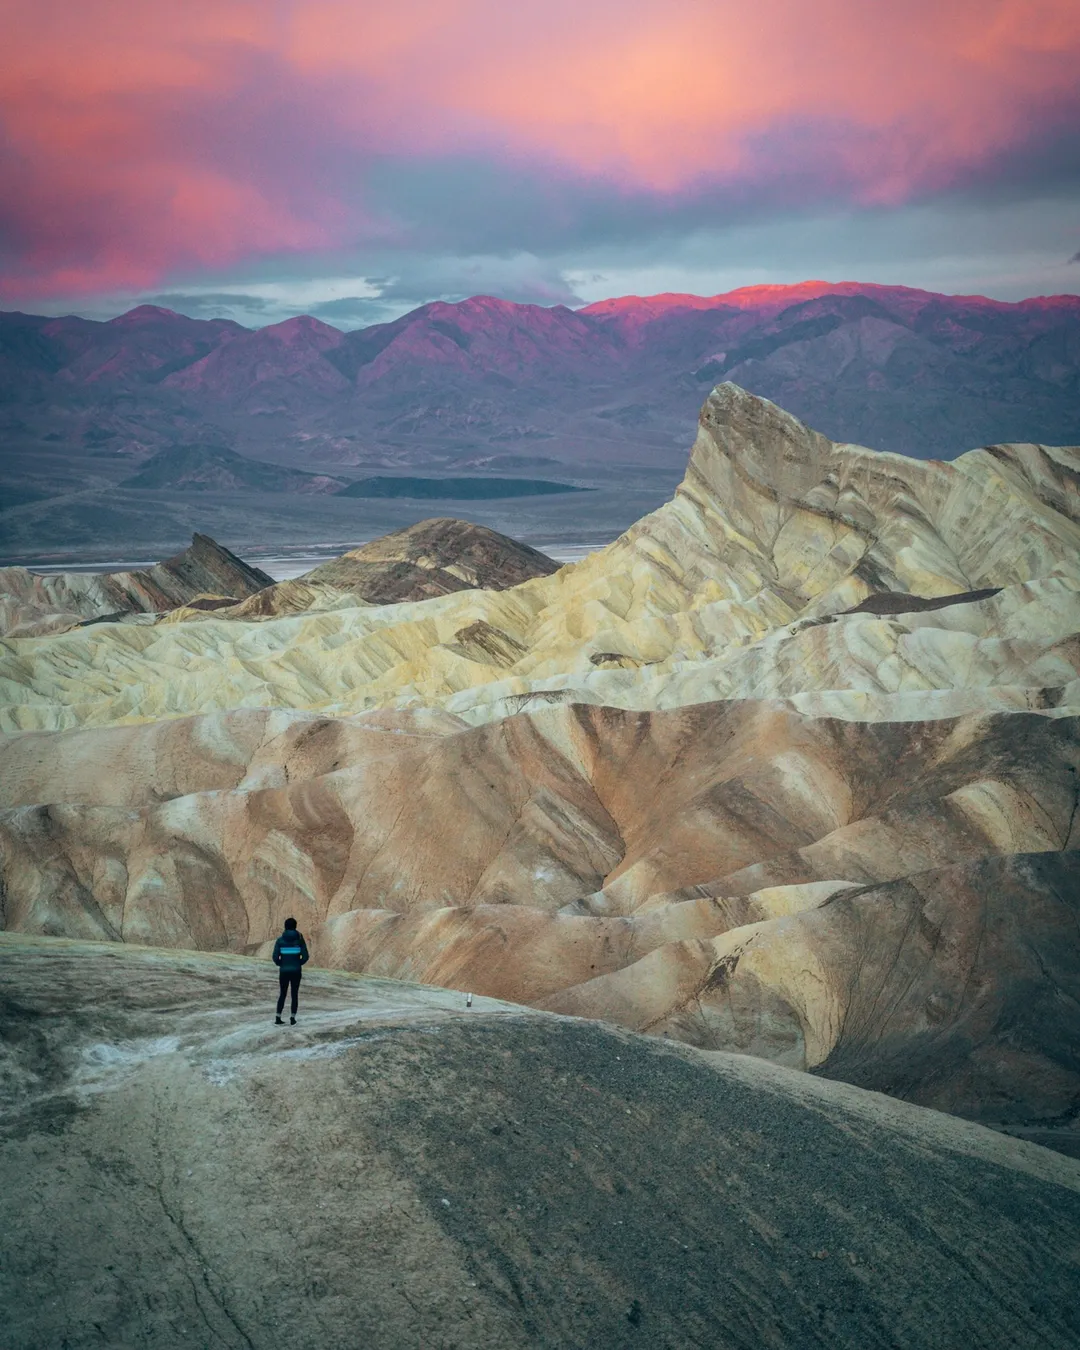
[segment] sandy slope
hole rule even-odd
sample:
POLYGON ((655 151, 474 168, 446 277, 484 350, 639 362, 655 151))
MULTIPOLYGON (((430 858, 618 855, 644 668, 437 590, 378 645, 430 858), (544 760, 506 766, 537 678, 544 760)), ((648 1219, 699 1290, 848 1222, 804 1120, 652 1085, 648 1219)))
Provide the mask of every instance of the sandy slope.
POLYGON ((7 1342, 24 1350, 93 1347, 411 1347, 739 1347, 1023 1347, 1064 1350, 1080 1338, 1077 1286, 1080 1164, 935 1113, 739 1057, 678 1049, 606 1027, 479 1001, 470 1012, 459 995, 317 971, 304 977, 301 1024, 294 1030, 270 1024, 273 968, 245 960, 4 935, 0 940, 0 998, 3 1010, 0 1170, 7 1220, 0 1231, 0 1299, 7 1342))

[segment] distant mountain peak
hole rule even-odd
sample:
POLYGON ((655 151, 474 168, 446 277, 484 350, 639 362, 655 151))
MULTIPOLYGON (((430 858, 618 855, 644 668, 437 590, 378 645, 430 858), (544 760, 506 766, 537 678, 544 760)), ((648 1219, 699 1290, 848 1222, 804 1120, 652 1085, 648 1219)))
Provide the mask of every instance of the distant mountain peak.
POLYGON ((108 321, 113 326, 133 325, 163 319, 182 319, 186 317, 171 309, 151 304, 142 304, 108 321))
POLYGON ((832 296, 890 296, 913 301, 951 299, 960 302, 990 306, 1005 306, 1007 302, 996 301, 980 296, 945 297, 916 288, 851 281, 831 282, 813 279, 797 283, 757 284, 710 296, 682 293, 662 293, 646 296, 631 295, 596 301, 576 311, 584 315, 621 318, 654 317, 662 313, 679 309, 702 310, 729 308, 748 310, 784 307, 810 300, 832 296))
POLYGON ((269 326, 260 330, 263 335, 272 337, 288 344, 309 341, 313 338, 323 341, 341 342, 344 334, 340 330, 310 315, 303 314, 269 326))
POLYGON ((644 310, 655 314, 666 310, 687 308, 694 309, 711 309, 723 301, 721 296, 706 297, 687 293, 672 293, 668 292, 648 296, 630 295, 605 299, 585 305, 576 311, 580 314, 601 316, 623 314, 644 310))
POLYGON ((505 312, 513 311, 523 307, 519 302, 512 301, 486 294, 479 294, 454 302, 440 301, 434 303, 444 305, 460 310, 478 309, 505 312))
POLYGON ((518 317, 535 314, 548 315, 557 312, 572 313, 567 307, 562 305, 549 306, 531 302, 518 302, 488 295, 477 295, 457 301, 435 301, 417 311, 436 316, 477 316, 486 317, 492 314, 507 317, 518 317))

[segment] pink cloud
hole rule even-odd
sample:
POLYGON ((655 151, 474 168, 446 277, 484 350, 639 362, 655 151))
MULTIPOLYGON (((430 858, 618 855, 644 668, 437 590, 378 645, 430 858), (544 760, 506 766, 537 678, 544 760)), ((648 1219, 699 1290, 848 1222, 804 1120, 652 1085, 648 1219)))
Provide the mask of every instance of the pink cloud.
POLYGON ((410 163, 462 156, 606 182, 617 192, 684 194, 703 184, 754 185, 784 176, 783 137, 797 137, 802 171, 831 177, 854 202, 890 204, 942 187, 1030 140, 1075 94, 1080 58, 1080 9, 1073 0, 910 0, 887 7, 858 0, 618 0, 395 0, 285 0, 271 7, 251 0, 189 0, 181 7, 134 0, 8 0, 7 57, 0 75, 0 221, 9 261, 0 294, 91 292, 146 285, 260 256, 346 248, 395 228, 364 201, 364 173, 373 158, 410 163))

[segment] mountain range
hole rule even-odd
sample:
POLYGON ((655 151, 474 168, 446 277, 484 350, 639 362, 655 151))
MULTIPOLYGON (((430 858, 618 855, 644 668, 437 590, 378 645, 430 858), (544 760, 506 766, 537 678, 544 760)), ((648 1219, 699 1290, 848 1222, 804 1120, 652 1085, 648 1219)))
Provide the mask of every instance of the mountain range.
MULTIPOLYGON (((168 543, 190 537, 165 484, 151 505, 131 478, 152 455, 187 445, 223 446, 255 460, 340 480, 399 473, 511 475, 544 465, 546 476, 606 490, 588 509, 608 538, 666 497, 675 484, 701 399, 720 381, 729 380, 782 404, 834 439, 913 455, 949 458, 971 446, 1022 440, 1064 445, 1080 440, 1080 296, 1060 296, 1009 303, 870 284, 809 282, 800 285, 753 287, 712 297, 668 295, 607 300, 578 309, 517 304, 488 297, 426 305, 392 322, 346 333, 306 315, 253 331, 227 320, 196 320, 147 304, 109 321, 0 314, 0 430, 5 448, 3 529, 8 553, 148 536, 155 518, 168 543), (616 488, 640 493, 624 501, 616 488)), ((221 506, 235 513, 234 547, 259 523, 277 538, 288 526, 256 501, 239 510, 235 496, 221 506)), ((357 516, 324 500, 303 517, 305 532, 321 519, 325 537, 355 537, 357 516)), ((410 524, 419 512, 383 525, 410 524)))

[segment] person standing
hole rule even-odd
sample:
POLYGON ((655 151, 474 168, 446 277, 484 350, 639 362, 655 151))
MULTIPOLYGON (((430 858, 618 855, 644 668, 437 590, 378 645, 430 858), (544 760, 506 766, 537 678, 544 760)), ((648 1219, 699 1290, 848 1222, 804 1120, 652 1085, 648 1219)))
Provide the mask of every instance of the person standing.
POLYGON ((304 937, 298 930, 295 918, 290 917, 285 920, 283 933, 276 941, 273 952, 273 961, 279 968, 280 993, 277 1004, 275 1024, 283 1025, 281 1014, 283 1010, 287 992, 291 992, 291 1007, 290 1024, 295 1025, 302 968, 309 958, 308 950, 304 937))

